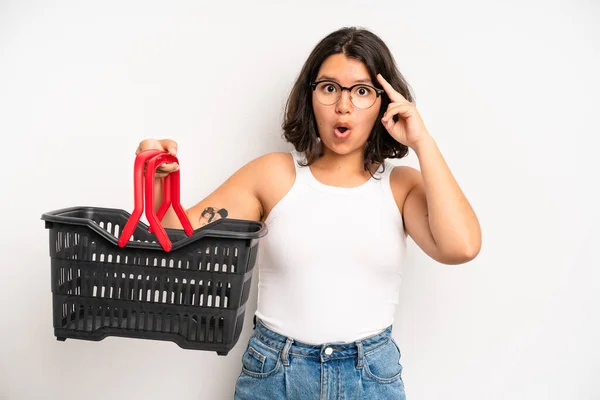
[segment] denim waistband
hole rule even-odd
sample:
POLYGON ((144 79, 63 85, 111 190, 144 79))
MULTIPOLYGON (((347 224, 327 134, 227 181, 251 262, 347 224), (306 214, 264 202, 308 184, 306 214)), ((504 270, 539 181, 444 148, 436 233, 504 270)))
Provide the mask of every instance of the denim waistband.
POLYGON ((330 359, 356 357, 362 358, 363 354, 374 350, 387 343, 391 338, 392 326, 388 327, 379 333, 350 343, 343 343, 337 342, 318 344, 320 345, 308 344, 298 341, 293 338, 282 335, 269 329, 256 316, 254 317, 255 327, 253 335, 262 342, 273 349, 298 356, 321 358, 323 361, 330 359))

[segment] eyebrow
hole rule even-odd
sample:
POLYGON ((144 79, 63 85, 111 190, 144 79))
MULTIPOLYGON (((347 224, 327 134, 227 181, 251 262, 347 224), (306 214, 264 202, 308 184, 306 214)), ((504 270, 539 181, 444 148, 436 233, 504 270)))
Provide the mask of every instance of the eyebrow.
MULTIPOLYGON (((333 81, 338 82, 335 78, 324 75, 322 75, 316 79, 316 81, 325 80, 329 80, 333 81)), ((366 83, 372 85, 372 83, 370 79, 358 79, 360 80, 356 80, 352 83, 366 83)))

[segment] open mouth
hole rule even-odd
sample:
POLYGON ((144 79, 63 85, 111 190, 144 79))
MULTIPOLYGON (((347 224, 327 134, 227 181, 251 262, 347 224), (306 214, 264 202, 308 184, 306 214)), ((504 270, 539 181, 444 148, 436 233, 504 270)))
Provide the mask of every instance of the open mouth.
POLYGON ((351 129, 347 126, 336 126, 334 130, 335 135, 338 139, 342 139, 346 138, 350 135, 351 131, 351 129))

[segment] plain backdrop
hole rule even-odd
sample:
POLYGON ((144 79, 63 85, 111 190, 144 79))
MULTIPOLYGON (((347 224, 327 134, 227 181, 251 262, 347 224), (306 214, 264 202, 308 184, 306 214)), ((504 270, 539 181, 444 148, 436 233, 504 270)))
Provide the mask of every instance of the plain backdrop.
MULTIPOLYGON (((400 344, 408 400, 600 399, 600 338, 599 181, 599 137, 600 5, 592 0, 550 1, 364 1, 300 2, 16 1, 0 1, 0 129, 2 148, 0 298, 0 399, 231 399, 256 305, 256 273, 241 338, 226 358, 211 352, 183 350, 174 343, 109 337, 99 342, 69 340, 60 343, 53 336, 48 235, 40 216, 49 210, 80 205, 133 209, 132 170, 136 146, 143 138, 172 138, 179 143, 183 203, 187 208, 203 198, 246 162, 267 152, 291 150, 281 137, 281 122, 286 98, 308 54, 322 37, 343 26, 360 26, 373 30, 387 43, 416 95, 416 104, 451 169, 479 217, 483 231, 483 246, 478 258, 467 264, 447 267, 428 258, 410 241, 393 335, 400 344)), ((420 167, 413 153, 395 163, 420 167)))

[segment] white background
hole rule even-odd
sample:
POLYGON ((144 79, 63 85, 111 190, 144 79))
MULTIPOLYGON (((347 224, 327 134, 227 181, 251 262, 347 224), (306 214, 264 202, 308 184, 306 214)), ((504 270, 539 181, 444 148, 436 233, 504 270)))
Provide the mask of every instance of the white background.
MULTIPOLYGON (((209 352, 183 350, 173 343, 108 337, 101 342, 57 341, 53 336, 48 238, 41 213, 78 204, 133 210, 131 170, 138 142, 148 137, 176 139, 180 147, 183 205, 188 207, 201 200, 244 163, 266 152, 290 150, 281 137, 282 111, 290 89, 306 58, 319 39, 342 26, 361 25, 379 34, 390 47, 401 70, 415 91, 417 107, 477 214, 483 229, 483 248, 476 261, 460 266, 445 266, 430 260, 411 241, 394 334, 401 347, 408 400, 451 399, 600 399, 600 325, 598 321, 600 266, 598 251, 600 216, 599 174, 600 6, 594 0, 481 2, 464 0, 442 1, 351 2, 158 2, 154 1, 68 2, 0 1, 0 132, 2 140, 0 317, 0 399, 231 399, 256 305, 256 275, 241 339, 226 358, 209 352)), ((399 163, 419 167, 413 152, 399 163)))

